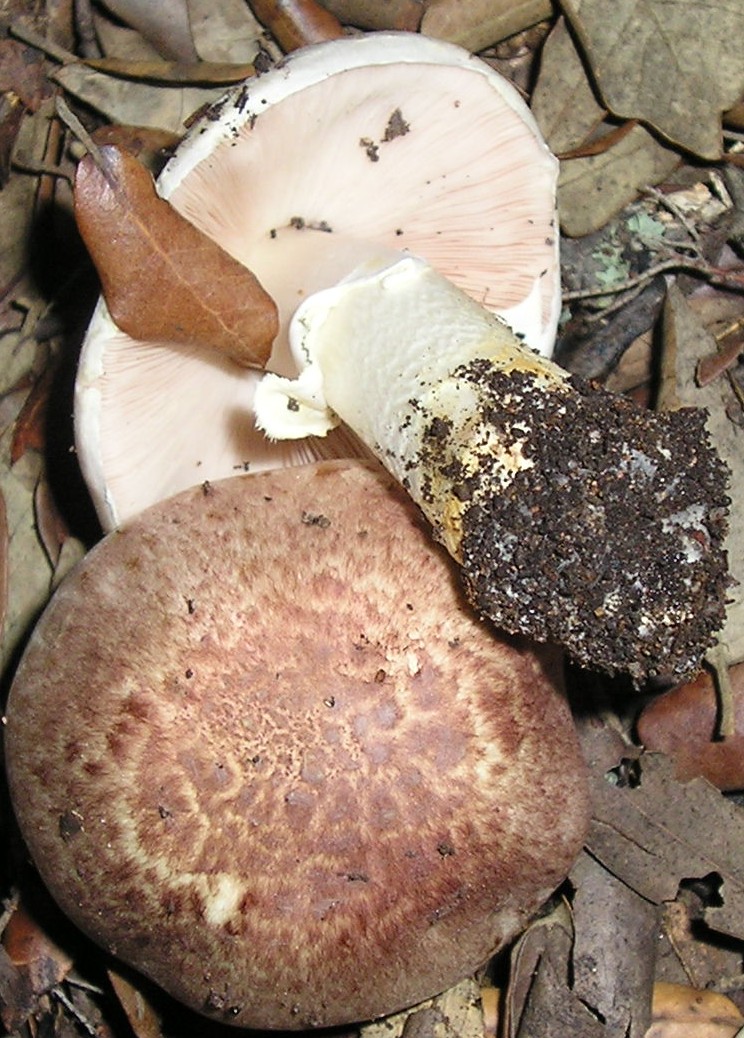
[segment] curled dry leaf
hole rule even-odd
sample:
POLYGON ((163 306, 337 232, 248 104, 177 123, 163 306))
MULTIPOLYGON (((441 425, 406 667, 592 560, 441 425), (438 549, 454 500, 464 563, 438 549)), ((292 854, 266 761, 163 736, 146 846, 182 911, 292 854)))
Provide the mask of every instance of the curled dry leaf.
POLYGON ((343 26, 333 14, 314 0, 252 0, 251 7, 255 16, 268 30, 285 53, 307 45, 339 38, 344 35, 343 26))
POLYGON ((685 985, 663 982, 656 982, 653 993, 653 1022, 645 1038, 735 1038, 744 1023, 744 1018, 732 1000, 717 992, 692 988, 685 985))
POLYGON ((162 1032, 160 1019, 155 1009, 139 986, 119 972, 110 968, 107 972, 112 987, 136 1038, 162 1038, 162 1032))
POLYGON ((196 61, 197 55, 190 28, 188 6, 186 0, 161 0, 157 3, 153 3, 149 0, 106 0, 106 7, 119 18, 140 33, 163 57, 176 61, 196 61))
POLYGON ((49 991, 66 977, 72 966, 72 961, 68 954, 58 946, 32 916, 20 905, 11 915, 3 935, 3 945, 10 960, 25 978, 30 993, 37 997, 49 991))
POLYGON ((676 778, 683 782, 701 775, 723 791, 744 789, 744 662, 729 668, 730 685, 734 711, 735 729, 733 734, 723 739, 717 737, 718 701, 713 677, 706 671, 701 672, 694 680, 671 689, 648 704, 641 713, 637 726, 638 736, 648 750, 664 752, 674 760, 676 778))
POLYGON ((278 327, 276 306, 254 276, 241 264, 193 226, 157 195, 151 176, 135 158, 114 145, 102 147, 103 169, 89 154, 79 164, 75 185, 75 213, 78 226, 101 278, 103 294, 115 323, 128 334, 136 339, 215 348, 243 365, 262 367, 268 359, 278 327))
POLYGON ((424 11, 424 0, 387 0, 383 4, 377 0, 324 0, 323 6, 336 16, 344 25, 352 25, 363 29, 384 30, 417 31, 424 11))

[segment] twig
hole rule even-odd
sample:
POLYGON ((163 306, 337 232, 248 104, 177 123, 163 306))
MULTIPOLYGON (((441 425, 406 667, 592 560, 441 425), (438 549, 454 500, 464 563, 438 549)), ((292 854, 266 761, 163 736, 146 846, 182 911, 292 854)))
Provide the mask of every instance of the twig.
POLYGON ((681 255, 676 255, 652 265, 637 275, 611 285, 606 286, 574 290, 563 293, 563 301, 572 301, 614 295, 631 290, 648 282, 660 274, 675 271, 696 274, 714 285, 737 291, 744 291, 744 269, 727 269, 710 266, 702 257, 694 260, 681 255))
POLYGON ((79 62, 79 58, 73 53, 42 36, 26 25, 21 22, 17 22, 10 25, 9 34, 14 37, 45 54, 63 65, 79 62))
POLYGON ((699 233, 696 227, 691 223, 686 215, 672 199, 665 195, 658 188, 648 185, 643 189, 643 193, 652 198, 661 206, 667 209, 679 222, 693 241, 698 245, 700 238, 699 233))
POLYGON ((712 670, 718 703, 718 717, 716 734, 721 740, 734 735, 736 728, 736 721, 734 699, 728 664, 725 653, 719 643, 710 649, 706 655, 706 661, 712 670))
POLYGON ((12 162, 13 167, 19 171, 22 172, 64 179, 70 183, 74 180, 70 171, 58 165, 16 156, 12 162))
POLYGON ((63 98, 57 96, 55 106, 58 117, 89 153, 109 184, 116 187, 116 179, 111 169, 111 165, 105 153, 93 139, 77 116, 72 111, 63 98))
POLYGON ((60 986, 53 987, 51 993, 64 1007, 68 1012, 86 1032, 94 1038, 99 1038, 99 1031, 95 1026, 75 1005, 64 992, 60 986))

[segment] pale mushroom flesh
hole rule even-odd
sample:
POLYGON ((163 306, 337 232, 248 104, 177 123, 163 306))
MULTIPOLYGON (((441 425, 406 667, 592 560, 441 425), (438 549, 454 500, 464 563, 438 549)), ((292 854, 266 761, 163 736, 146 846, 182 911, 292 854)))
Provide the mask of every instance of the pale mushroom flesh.
MULTIPOLYGON (((285 342, 290 315, 308 294, 332 284, 362 262, 407 253, 421 255, 490 310, 503 313, 536 349, 550 353, 560 306, 555 197, 557 163, 543 143, 531 115, 514 88, 488 66, 458 47, 412 34, 372 34, 305 48, 270 72, 236 89, 196 123, 159 180, 161 193, 192 222, 252 270, 279 306, 282 327, 268 368, 288 376, 296 372, 285 342)), ((84 343, 76 394, 77 450, 103 528, 109 529, 151 502, 206 479, 332 455, 365 454, 353 438, 336 432, 327 443, 313 438, 293 446, 269 444, 253 425, 253 397, 257 375, 208 354, 161 344, 135 342, 115 327, 101 302, 84 343)))

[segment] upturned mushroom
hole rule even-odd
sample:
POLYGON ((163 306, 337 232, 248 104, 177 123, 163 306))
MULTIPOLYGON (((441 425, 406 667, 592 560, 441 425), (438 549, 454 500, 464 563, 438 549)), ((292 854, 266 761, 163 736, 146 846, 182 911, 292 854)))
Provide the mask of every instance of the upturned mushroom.
POLYGON ((242 1027, 295 1029, 349 1023, 386 1014, 434 994, 475 970, 518 931, 566 875, 584 837, 588 811, 585 769, 562 688, 560 658, 553 650, 497 635, 464 602, 447 553, 433 543, 417 508, 379 466, 349 460, 236 477, 182 493, 149 509, 101 542, 62 584, 32 636, 9 695, 6 741, 9 786, 21 829, 42 877, 63 909, 89 936, 199 1013, 242 1027))
POLYGON ((681 678, 696 672, 724 619, 728 572, 725 548, 728 472, 710 443, 703 410, 648 411, 575 377, 525 346, 511 329, 423 262, 412 257, 372 270, 365 269, 306 300, 297 310, 291 328, 293 351, 301 372, 294 380, 267 373, 253 400, 258 422, 271 438, 321 435, 343 420, 408 490, 430 521, 435 534, 461 566, 468 596, 477 608, 501 628, 561 644, 584 666, 628 673, 640 684, 650 677, 681 678))
MULTIPOLYGON (((294 309, 308 294, 334 283, 371 258, 418 254, 486 307, 501 314, 538 350, 550 352, 560 307, 555 201, 557 164, 540 137, 532 116, 513 86, 463 49, 412 33, 377 33, 329 42, 296 52, 271 71, 237 87, 194 124, 159 180, 159 191, 178 211, 252 271, 279 307, 280 330, 268 368, 287 377, 298 370, 287 348, 286 329, 294 309)), ((327 438, 272 444, 254 427, 252 401, 258 375, 212 354, 171 344, 134 341, 114 325, 103 303, 97 309, 84 343, 76 389, 77 453, 104 528, 110 529, 148 504, 189 485, 224 477, 244 468, 256 469, 365 451, 339 428, 327 438)))

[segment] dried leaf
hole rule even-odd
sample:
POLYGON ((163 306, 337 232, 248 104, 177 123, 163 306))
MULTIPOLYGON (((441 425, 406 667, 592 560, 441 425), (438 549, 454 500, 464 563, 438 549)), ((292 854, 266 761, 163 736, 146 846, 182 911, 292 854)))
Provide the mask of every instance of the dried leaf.
POLYGON ((63 545, 69 536, 69 529, 58 509, 47 480, 42 477, 37 484, 34 496, 34 511, 40 540, 46 552, 53 569, 57 567, 63 545))
POLYGON ((429 0, 421 24, 421 32, 425 35, 455 43, 474 51, 481 50, 550 17, 553 13, 552 0, 429 0))
POLYGON ((740 940, 744 939, 744 813, 702 778, 681 784, 674 778, 672 761, 660 754, 642 754, 636 763, 632 784, 618 785, 596 773, 592 776, 593 818, 586 844, 588 851, 616 876, 647 900, 657 904, 675 899, 681 880, 717 874, 722 878, 721 905, 706 909, 705 920, 712 928, 740 940))
POLYGON ((126 24, 135 29, 166 59, 186 62, 198 60, 191 32, 186 0, 161 0, 157 3, 153 3, 149 0, 106 0, 106 7, 126 24))
POLYGON ((49 86, 46 80, 42 56, 36 51, 15 40, 6 38, 0 40, 0 93, 10 93, 16 96, 24 108, 33 112, 37 111, 43 98, 49 96, 49 86))
POLYGON ((432 1038, 483 1038, 484 1021, 478 984, 474 978, 470 977, 437 996, 411 1008, 362 1026, 359 1033, 360 1038, 432 1038))
POLYGON ((187 122, 194 112, 217 100, 225 90, 222 86, 205 87, 176 85, 168 87, 120 79, 95 70, 82 63, 73 63, 57 70, 49 77, 68 92, 115 123, 146 126, 182 134, 187 122))
POLYGON ((660 982, 655 985, 653 995, 653 1024, 645 1038, 735 1038, 744 1020, 736 1005, 727 997, 716 992, 691 988, 685 985, 660 982))
POLYGON ((675 901, 666 903, 662 908, 662 922, 660 942, 669 941, 667 950, 661 942, 658 963, 658 979, 692 984, 695 988, 712 988, 721 983, 723 979, 740 975, 742 970, 742 946, 736 942, 721 941, 716 934, 706 928, 702 922, 703 913, 707 902, 707 892, 695 889, 694 885, 687 884, 680 891, 675 901))
POLYGON ((599 229, 629 201, 636 197, 642 187, 661 183, 680 162, 677 152, 663 146, 640 125, 634 127, 610 149, 601 154, 567 160, 561 163, 558 187, 558 205, 562 229, 570 236, 582 236, 599 229))
POLYGON ((34 383, 15 422, 10 455, 11 464, 15 464, 28 449, 44 450, 46 435, 45 423, 47 406, 53 378, 52 365, 48 365, 42 374, 34 383))
POLYGON ((110 968, 107 972, 111 984, 136 1038, 162 1038, 162 1031, 160 1018, 144 993, 122 974, 110 968))
POLYGON ((337 18, 315 0, 251 0, 251 5, 254 15, 268 30, 285 53, 311 44, 344 37, 344 30, 337 18))
POLYGON ((651 1022, 651 1004, 654 976, 655 948, 658 938, 659 909, 610 873, 589 855, 582 852, 569 875, 575 889, 572 906, 575 936, 572 961, 573 992, 604 1021, 608 1034, 642 1038, 651 1022))
POLYGON ((531 108, 549 147, 556 154, 572 151, 582 145, 599 126, 606 115, 606 110, 599 102, 587 77, 586 69, 565 19, 560 18, 546 40, 542 49, 539 74, 531 97, 531 108))
POLYGON ((0 491, 4 496, 6 506, 9 537, 8 548, 8 563, 9 579, 8 608, 3 641, 0 668, 10 660, 33 620, 48 600, 52 574, 47 557, 38 539, 33 508, 33 492, 17 474, 16 470, 0 470, 0 491))
POLYGON ((88 59, 85 63, 87 67, 109 75, 152 83, 187 85, 219 85, 224 86, 236 83, 253 76, 255 72, 253 64, 237 63, 220 63, 199 61, 191 63, 141 60, 135 61, 112 57, 100 59, 88 59))
POLYGON ((740 3, 710 3, 704 0, 673 3, 663 0, 564 0, 562 5, 586 53, 600 91, 608 108, 619 118, 643 120, 673 143, 706 158, 717 159, 722 153, 721 113, 738 101, 744 91, 744 64, 741 59, 741 41, 744 34, 744 9, 740 3))
POLYGON ((28 981, 32 994, 38 996, 48 992, 66 977, 72 966, 72 958, 60 948, 39 925, 37 921, 22 907, 17 907, 10 917, 3 935, 3 944, 10 959, 28 981))
POLYGON ((102 149, 105 171, 88 155, 79 164, 75 188, 75 214, 81 233, 99 273, 107 305, 117 325, 134 339, 203 346, 220 351, 243 365, 263 366, 268 359, 278 324, 276 307, 252 274, 182 217, 156 193, 151 176, 135 158, 111 144, 102 149))
POLYGON ((198 54, 203 61, 209 63, 252 63, 258 52, 262 31, 245 0, 222 0, 216 5, 213 0, 187 0, 191 30, 198 54))
POLYGON ((504 1033, 508 1038, 606 1038, 607 1033, 602 1023, 581 1001, 571 988, 571 962, 573 931, 570 915, 565 905, 560 905, 557 909, 532 924, 518 940, 512 951, 509 987, 506 998, 506 1017, 504 1033))
POLYGON ((738 790, 744 788, 744 662, 728 668, 735 720, 735 732, 723 739, 717 737, 719 706, 714 680, 710 673, 703 671, 692 681, 674 688, 652 700, 643 710, 637 722, 638 737, 647 750, 663 752, 674 760, 676 778, 682 782, 701 775, 721 790, 738 790))
POLYGON ((418 31, 425 8, 424 0, 387 0, 383 3, 378 0, 323 0, 323 6, 332 12, 343 24, 352 25, 365 29, 383 30, 418 31))

